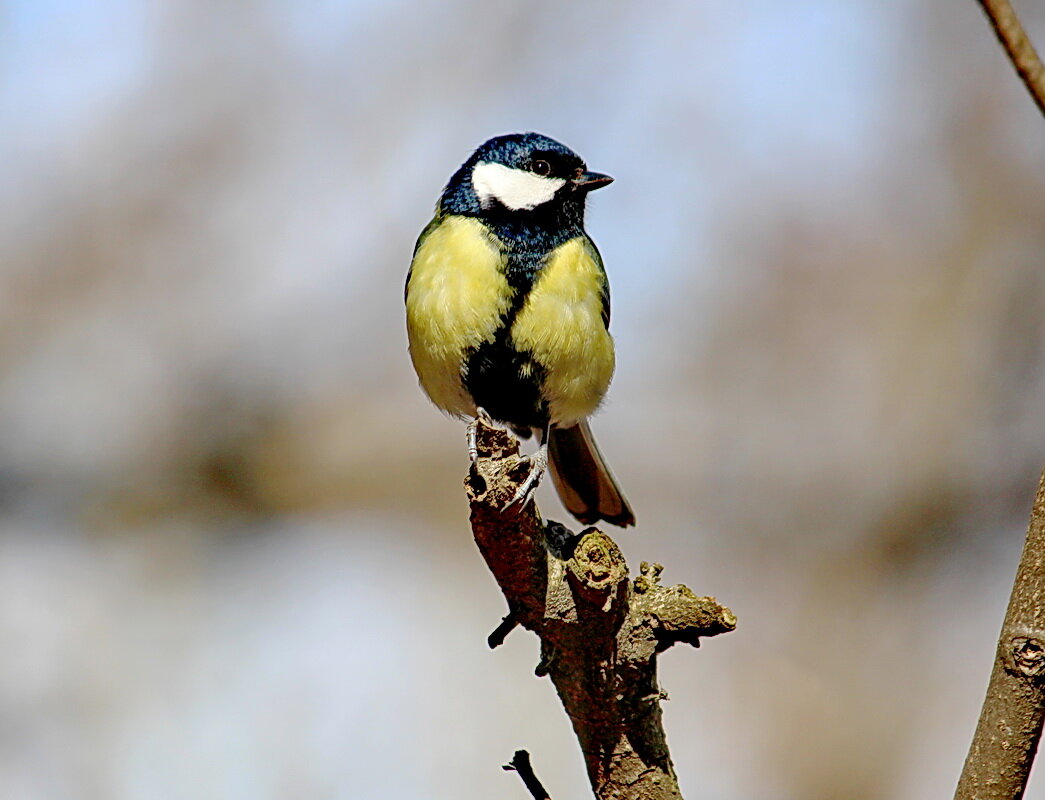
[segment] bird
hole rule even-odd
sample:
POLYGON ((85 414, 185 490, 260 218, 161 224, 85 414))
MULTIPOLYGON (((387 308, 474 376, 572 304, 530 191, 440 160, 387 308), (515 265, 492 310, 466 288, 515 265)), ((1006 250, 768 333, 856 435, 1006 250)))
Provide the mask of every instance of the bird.
POLYGON ((610 292, 601 254, 583 227, 587 194, 611 183, 614 178, 588 169, 583 159, 567 146, 538 132, 499 135, 481 144, 452 175, 438 198, 434 216, 417 239, 405 287, 406 318, 410 357, 422 388, 434 405, 454 418, 470 419, 470 456, 475 460, 474 432, 477 419, 502 423, 524 438, 536 435, 540 446, 529 458, 530 473, 508 505, 528 502, 547 467, 564 507, 584 525, 604 521, 623 527, 635 524, 634 514, 593 438, 589 421, 607 392, 615 367, 614 342, 609 332, 610 292))

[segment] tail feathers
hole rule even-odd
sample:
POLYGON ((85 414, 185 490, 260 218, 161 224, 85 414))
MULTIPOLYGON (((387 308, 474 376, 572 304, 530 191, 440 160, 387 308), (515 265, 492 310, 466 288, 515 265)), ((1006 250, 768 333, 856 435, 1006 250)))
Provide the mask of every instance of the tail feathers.
POLYGON ((630 505, 624 497, 596 444, 587 421, 568 428, 552 428, 548 438, 549 456, 552 478, 560 498, 567 510, 584 524, 591 524, 601 520, 623 527, 636 524, 630 505))

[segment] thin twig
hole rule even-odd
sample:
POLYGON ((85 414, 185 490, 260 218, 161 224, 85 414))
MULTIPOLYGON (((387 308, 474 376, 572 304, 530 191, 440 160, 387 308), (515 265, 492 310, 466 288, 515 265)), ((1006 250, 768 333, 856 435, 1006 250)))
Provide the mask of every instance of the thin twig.
POLYGON ((488 636, 487 643, 490 649, 494 649, 503 644, 508 634, 512 632, 520 623, 513 612, 509 612, 502 620, 492 633, 488 636))
POLYGON ((536 776, 532 767, 528 750, 517 750, 514 755, 513 760, 501 768, 507 771, 516 771, 519 775, 527 789, 535 800, 550 800, 549 794, 536 776))
POLYGON ((1045 474, 1043 470, 1031 516, 1025 543, 998 643, 994 665, 978 725, 955 795, 955 800, 1019 800, 1023 795, 1045 721, 1045 474))
POLYGON ((1038 107, 1041 112, 1045 115, 1045 67, 1030 41, 1010 3, 1006 0, 978 0, 989 19, 998 38, 1038 107))

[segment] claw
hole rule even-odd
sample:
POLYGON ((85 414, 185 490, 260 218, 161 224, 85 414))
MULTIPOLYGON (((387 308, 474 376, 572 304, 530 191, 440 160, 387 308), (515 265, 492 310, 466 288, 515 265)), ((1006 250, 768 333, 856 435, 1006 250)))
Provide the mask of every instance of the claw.
POLYGON ((516 506, 520 509, 524 508, 530 500, 540 481, 547 469, 548 463, 548 452, 547 445, 541 445, 539 449, 531 456, 521 459, 530 462, 530 472, 513 497, 504 507, 506 511, 516 506))
POLYGON ((468 423, 467 430, 467 445, 468 455, 471 463, 476 463, 478 459, 477 440, 477 432, 478 418, 468 423))
POLYGON ((478 407, 476 417, 467 425, 467 445, 469 458, 472 463, 476 462, 478 458, 477 439, 477 429, 480 421, 487 425, 493 425, 493 420, 483 408, 478 407))

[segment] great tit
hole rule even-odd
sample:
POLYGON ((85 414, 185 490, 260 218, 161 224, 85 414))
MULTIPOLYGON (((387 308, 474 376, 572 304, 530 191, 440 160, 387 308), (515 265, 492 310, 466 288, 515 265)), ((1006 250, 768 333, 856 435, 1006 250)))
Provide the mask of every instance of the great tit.
POLYGON ((407 279, 405 297, 410 356, 424 392, 438 408, 458 418, 488 416, 525 437, 535 432, 540 442, 528 478, 512 502, 527 502, 546 466, 550 466, 554 484, 566 509, 585 525, 602 520, 621 526, 634 525, 634 515, 595 443, 588 422, 607 391, 615 367, 614 344, 608 330, 610 315, 609 287, 601 256, 583 226, 587 193, 613 182, 610 176, 588 170, 583 160, 563 144, 543 135, 531 132, 494 137, 478 147, 450 178, 437 203, 435 214, 417 241, 407 279))

